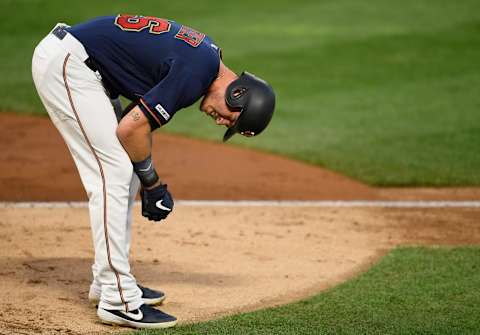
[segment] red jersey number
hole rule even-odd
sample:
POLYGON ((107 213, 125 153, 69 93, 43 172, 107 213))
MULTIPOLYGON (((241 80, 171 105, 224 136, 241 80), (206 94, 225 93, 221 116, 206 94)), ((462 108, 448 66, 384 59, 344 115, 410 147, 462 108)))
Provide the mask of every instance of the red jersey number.
MULTIPOLYGON (((171 25, 168 20, 150 16, 138 16, 134 15, 120 14, 115 18, 115 25, 125 31, 130 31, 139 32, 149 27, 149 32, 153 34, 159 34, 170 31, 171 25)), ((182 26, 174 37, 185 42, 193 47, 199 46, 205 37, 206 35, 186 26, 182 26)))
POLYGON ((115 18, 115 24, 123 30, 128 31, 132 31, 139 32, 149 27, 149 32, 155 34, 159 34, 170 31, 171 24, 167 20, 155 17, 147 16, 138 16, 134 15, 120 14, 115 18))

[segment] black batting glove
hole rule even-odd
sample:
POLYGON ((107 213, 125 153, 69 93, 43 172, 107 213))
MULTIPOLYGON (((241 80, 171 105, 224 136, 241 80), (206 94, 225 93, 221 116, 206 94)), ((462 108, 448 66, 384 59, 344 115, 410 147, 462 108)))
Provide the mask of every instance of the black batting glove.
POLYGON ((163 184, 150 189, 142 188, 141 192, 142 206, 142 215, 152 221, 159 221, 166 218, 170 213, 173 209, 174 205, 173 199, 170 193, 167 189, 167 184, 163 184))

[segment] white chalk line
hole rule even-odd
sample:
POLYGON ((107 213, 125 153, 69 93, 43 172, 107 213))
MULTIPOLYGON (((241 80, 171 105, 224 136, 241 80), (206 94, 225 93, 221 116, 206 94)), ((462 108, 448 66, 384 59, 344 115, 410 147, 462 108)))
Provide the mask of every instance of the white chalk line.
MULTIPOLYGON (((313 200, 309 201, 285 200, 280 201, 272 200, 178 200, 174 203, 179 206, 202 207, 298 207, 314 207, 337 208, 364 208, 368 207, 379 208, 480 208, 480 200, 462 201, 421 201, 423 200, 414 201, 354 200, 313 200)), ((88 208, 88 202, 0 202, 0 208, 88 208)), ((139 205, 140 201, 135 203, 139 205)))

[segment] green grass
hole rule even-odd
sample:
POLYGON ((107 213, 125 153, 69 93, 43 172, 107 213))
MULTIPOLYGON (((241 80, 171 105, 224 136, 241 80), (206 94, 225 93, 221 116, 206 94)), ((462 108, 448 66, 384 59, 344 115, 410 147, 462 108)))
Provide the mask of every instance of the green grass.
POLYGON ((451 248, 401 248, 394 250, 366 273, 335 288, 304 301, 272 309, 237 315, 214 321, 178 327, 167 331, 139 331, 131 334, 138 335, 169 334, 307 334, 477 334, 480 327, 480 248, 475 247, 451 248))
MULTIPOLYGON (((31 82, 30 59, 35 44, 58 20, 73 24, 98 15, 121 12, 142 13, 177 19, 210 34, 224 48, 225 62, 237 71, 247 69, 269 80, 278 93, 277 110, 271 125, 263 135, 253 139, 235 138, 232 143, 278 153, 330 168, 372 184, 381 185, 480 185, 480 157, 477 153, 480 143, 480 0, 416 0, 394 1, 383 0, 291 1, 279 0, 230 2, 210 1, 72 1, 67 4, 58 0, 1 0, 0 11, 7 13, 0 23, 0 49, 2 53, 0 89, 3 93, 0 102, 0 109, 32 113, 44 113, 31 82)), ((192 107, 178 114, 164 130, 212 140, 220 140, 222 132, 192 107)))

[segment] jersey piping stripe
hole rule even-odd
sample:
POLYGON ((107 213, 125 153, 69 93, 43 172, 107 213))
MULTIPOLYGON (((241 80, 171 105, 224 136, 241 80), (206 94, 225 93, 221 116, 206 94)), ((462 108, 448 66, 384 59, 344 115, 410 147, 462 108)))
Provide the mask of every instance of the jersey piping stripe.
POLYGON ((145 108, 154 118, 157 122, 159 126, 162 126, 162 124, 158 117, 154 114, 144 101, 143 99, 140 99, 141 104, 145 107, 145 108))
POLYGON ((70 89, 67 80, 67 73, 66 69, 70 54, 69 52, 64 60, 63 69, 63 77, 64 83, 67 93, 72 110, 74 113, 78 124, 87 144, 96 160, 98 165, 102 181, 103 189, 103 218, 104 232, 106 243, 108 262, 111 269, 114 273, 116 277, 117 285, 122 303, 125 305, 126 312, 128 312, 128 304, 125 300, 123 295, 123 291, 120 282, 120 277, 118 272, 113 265, 111 258, 110 251, 110 247, 108 235, 107 212, 107 196, 105 176, 102 164, 85 131, 79 117, 75 107, 73 101, 70 89))

